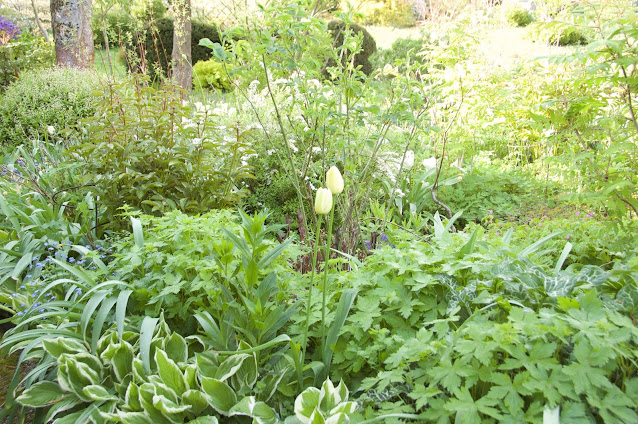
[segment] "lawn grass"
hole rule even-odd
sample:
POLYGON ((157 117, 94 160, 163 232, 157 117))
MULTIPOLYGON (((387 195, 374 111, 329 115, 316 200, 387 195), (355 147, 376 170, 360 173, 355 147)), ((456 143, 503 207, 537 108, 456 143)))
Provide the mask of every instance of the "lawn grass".
MULTIPOLYGON (((127 69, 121 58, 120 48, 111 48, 110 53, 111 63, 115 79, 120 79, 126 77, 127 73, 127 69)), ((100 49, 96 48, 95 53, 95 67, 98 73, 109 76, 111 76, 111 67, 105 49, 100 49)))

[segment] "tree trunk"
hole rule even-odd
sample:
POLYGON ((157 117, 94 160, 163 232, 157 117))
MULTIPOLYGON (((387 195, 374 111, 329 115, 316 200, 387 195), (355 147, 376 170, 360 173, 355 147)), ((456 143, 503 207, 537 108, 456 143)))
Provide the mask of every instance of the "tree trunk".
POLYGON ((60 66, 88 69, 94 67, 94 53, 93 34, 91 25, 92 9, 92 0, 50 0, 51 16, 57 63, 60 66))
POLYGON ((190 92, 192 84, 192 68, 191 63, 192 59, 191 50, 191 38, 192 34, 191 21, 191 0, 177 0, 174 4, 174 14, 175 12, 172 56, 172 65, 173 69, 172 76, 175 83, 184 89, 190 92))

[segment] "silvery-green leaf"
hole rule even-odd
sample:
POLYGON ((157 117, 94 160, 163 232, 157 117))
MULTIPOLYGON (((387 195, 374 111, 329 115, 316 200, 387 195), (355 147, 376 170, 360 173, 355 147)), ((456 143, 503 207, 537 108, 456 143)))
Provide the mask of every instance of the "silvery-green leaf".
POLYGON ((164 396, 160 395, 153 396, 153 406, 157 408, 160 411, 165 414, 180 414, 187 411, 191 409, 191 405, 186 404, 180 405, 170 400, 164 396))
POLYGON ((236 395, 232 388, 225 383, 212 378, 203 377, 201 378, 202 384, 202 388, 207 396, 208 403, 216 410, 224 415, 228 415, 231 409, 237 402, 236 395))
POLYGON ((178 396, 181 396, 187 389, 184 377, 180 369, 174 361, 168 357, 164 351, 160 349, 156 349, 155 356, 155 360, 157 364, 159 374, 163 382, 169 387, 175 391, 178 396))
POLYGON ((300 395, 298 395, 295 401, 294 410, 296 416, 302 423, 307 424, 310 422, 310 417, 315 409, 318 407, 320 399, 320 392, 318 388, 310 387, 302 392, 300 395))
POLYGON ((205 352, 196 354, 196 359, 198 370, 199 375, 202 377, 214 378, 219 367, 219 363, 215 354, 211 352, 205 352))
POLYGON ((24 406, 37 407, 41 407, 53 404, 61 400, 72 396, 69 392, 63 390, 57 382, 49 381, 41 381, 31 386, 27 389, 19 396, 15 399, 24 406))
POLYGON ((138 412, 143 410, 139 400, 139 388, 134 382, 130 382, 127 388, 125 396, 124 403, 127 409, 138 412))
POLYGON ((252 355, 244 354, 238 354, 231 356, 222 362, 217 370, 215 375, 215 379, 221 381, 225 381, 236 373, 242 365, 242 363, 248 358, 252 355))
POLYGON ((182 400, 184 403, 192 405, 192 412, 196 415, 200 414, 208 405, 206 397, 201 391, 197 390, 187 390, 182 396, 182 400))
POLYGON ((121 382, 124 380, 125 376, 132 372, 133 361, 134 355, 132 346, 126 342, 122 342, 115 350, 110 361, 114 373, 117 380, 121 382))
POLYGON ((155 424, 147 414, 143 412, 128 412, 118 411, 117 416, 119 418, 119 422, 127 424, 155 424))
POLYGON ((253 418, 253 424, 274 424, 278 421, 274 410, 263 402, 257 402, 254 396, 245 397, 230 409, 230 416, 239 415, 245 415, 253 418))
POLYGON ((119 398, 111 394, 101 385, 90 385, 84 387, 83 390, 84 395, 94 401, 99 401, 116 400, 119 398))
POLYGON ((184 378, 189 389, 194 389, 198 387, 197 380, 197 365, 195 364, 189 364, 185 367, 184 372, 184 378))
POLYGON ((82 403, 82 401, 74 395, 69 393, 69 397, 61 400, 57 402, 50 407, 44 420, 44 422, 48 423, 52 421, 59 414, 65 411, 69 410, 82 403))
POLYGON ((340 382, 336 389, 337 389, 338 395, 339 393, 340 402, 344 402, 348 401, 349 395, 349 391, 343 380, 340 380, 340 382))
POLYGON ((47 339, 42 342, 44 348, 49 354, 57 359, 64 353, 71 354, 82 352, 86 353, 88 352, 85 346, 77 340, 63 337, 59 337, 54 339, 47 339))
POLYGON ((182 336, 177 333, 173 333, 165 342, 165 347, 164 349, 168 357, 177 363, 183 363, 187 361, 188 357, 188 347, 186 341, 182 336))
POLYGON ((202 416, 188 422, 187 424, 219 424, 219 423, 216 417, 212 416, 202 416))
POLYGON ((550 408, 549 405, 546 405, 543 412, 543 424, 559 424, 560 422, 560 406, 558 406, 554 408, 550 408))

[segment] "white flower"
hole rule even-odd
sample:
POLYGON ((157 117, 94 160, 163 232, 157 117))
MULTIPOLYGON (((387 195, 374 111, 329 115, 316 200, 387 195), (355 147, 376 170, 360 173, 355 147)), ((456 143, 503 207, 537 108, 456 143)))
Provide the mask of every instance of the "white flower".
POLYGON ((47 131, 50 135, 54 135, 55 134, 55 130, 54 126, 47 126, 47 131))
POLYGON ((200 145, 201 143, 201 138, 194 138, 192 141, 193 145, 200 145))
POLYGON ((412 150, 408 150, 405 155, 404 162, 404 168, 408 170, 412 168, 414 164, 414 160, 415 156, 413 151, 412 150))
POLYGON ((432 158, 424 159, 422 163, 426 170, 432 169, 436 169, 437 167, 437 159, 434 157, 430 157, 432 158))

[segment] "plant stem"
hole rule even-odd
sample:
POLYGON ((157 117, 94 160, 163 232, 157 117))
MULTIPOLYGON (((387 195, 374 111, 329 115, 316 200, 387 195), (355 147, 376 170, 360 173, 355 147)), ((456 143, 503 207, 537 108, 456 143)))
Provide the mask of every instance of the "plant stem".
MULTIPOLYGON (((302 368, 305 361, 307 347, 311 306, 313 287, 317 258, 318 245, 320 241, 320 231, 323 219, 323 215, 319 215, 318 220, 316 234, 316 239, 313 250, 312 268, 309 287, 306 310, 306 319, 305 328, 302 346, 303 346, 301 361, 302 368)), ((298 375, 300 390, 303 390, 303 375, 298 375)))
POLYGON ((328 225, 327 239, 326 244, 323 277, 322 292, 323 290, 322 300, 321 333, 321 343, 322 353, 325 348, 325 320, 327 289, 326 291, 328 268, 328 261, 330 257, 331 240, 334 217, 335 204, 331 209, 330 215, 330 219, 328 225))

